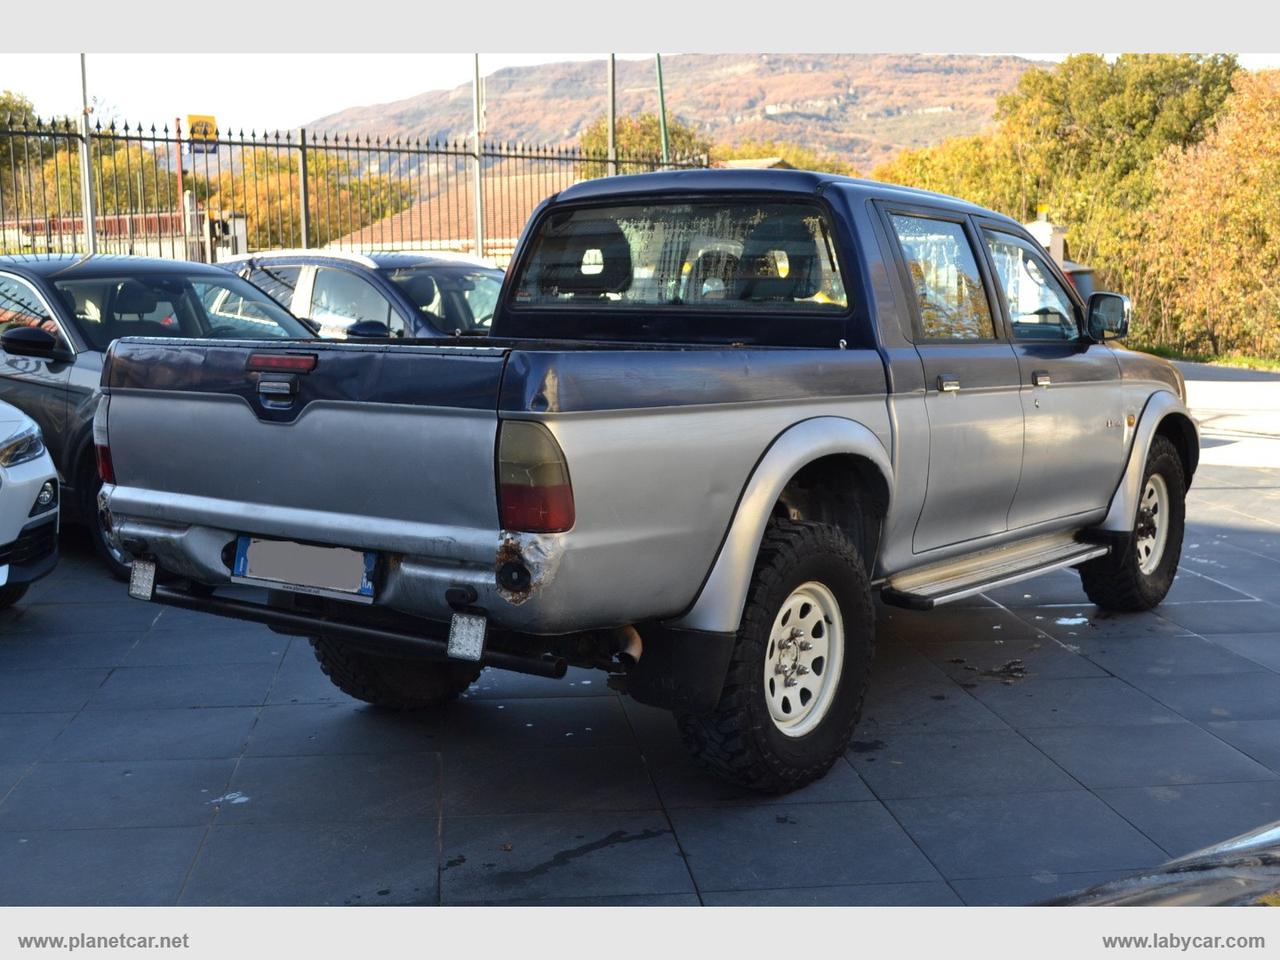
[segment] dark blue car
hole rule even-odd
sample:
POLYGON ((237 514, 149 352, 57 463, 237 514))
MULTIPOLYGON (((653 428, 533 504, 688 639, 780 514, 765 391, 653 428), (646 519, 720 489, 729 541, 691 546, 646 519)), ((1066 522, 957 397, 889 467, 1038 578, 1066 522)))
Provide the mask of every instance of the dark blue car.
POLYGON ((364 337, 431 338, 487 334, 504 272, 478 259, 455 254, 387 252, 360 254, 329 250, 297 250, 265 252, 232 259, 219 264, 252 282, 321 335, 330 338, 364 337))

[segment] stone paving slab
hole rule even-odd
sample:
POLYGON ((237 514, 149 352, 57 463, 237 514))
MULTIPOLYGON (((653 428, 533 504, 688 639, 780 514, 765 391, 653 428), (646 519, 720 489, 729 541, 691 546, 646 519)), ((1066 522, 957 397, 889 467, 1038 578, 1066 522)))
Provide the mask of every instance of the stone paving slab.
POLYGON ((1280 499, 1280 472, 1205 464, 1190 497, 1185 563, 1168 602, 1150 614, 1106 616, 1087 603, 1074 572, 1060 572, 928 613, 878 608, 879 651, 866 707, 851 750, 826 778, 788 797, 758 797, 711 779, 685 754, 670 715, 617 696, 598 674, 574 669, 564 682, 490 672, 449 708, 415 715, 380 711, 348 699, 323 676, 308 645, 259 627, 136 603, 99 568, 83 540, 68 530, 58 571, 0 619, 0 903, 89 904, 807 904, 1030 903, 1069 892, 1280 818, 1280 499))

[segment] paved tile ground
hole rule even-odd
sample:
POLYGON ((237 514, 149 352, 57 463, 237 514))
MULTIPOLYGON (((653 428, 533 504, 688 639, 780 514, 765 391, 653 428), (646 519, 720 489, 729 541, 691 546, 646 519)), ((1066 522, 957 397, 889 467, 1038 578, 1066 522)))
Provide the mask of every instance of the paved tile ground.
POLYGON ((68 535, 59 571, 0 619, 0 904, 418 904, 496 902, 640 904, 973 904, 1033 902, 1141 868, 1280 817, 1280 471, 1209 465, 1193 488, 1184 566, 1168 602, 1151 615, 1105 616, 1086 602, 1074 573, 1055 574, 927 615, 885 608, 879 614, 880 651, 866 712, 851 752, 826 779, 790 797, 760 799, 706 777, 687 760, 667 715, 616 697, 597 674, 575 672, 564 682, 486 672, 464 699, 443 713, 415 716, 382 713, 346 699, 324 679, 306 644, 258 628, 137 603, 99 570, 80 539, 68 535), (1028 672, 1018 680, 998 672, 1016 658, 1028 672))

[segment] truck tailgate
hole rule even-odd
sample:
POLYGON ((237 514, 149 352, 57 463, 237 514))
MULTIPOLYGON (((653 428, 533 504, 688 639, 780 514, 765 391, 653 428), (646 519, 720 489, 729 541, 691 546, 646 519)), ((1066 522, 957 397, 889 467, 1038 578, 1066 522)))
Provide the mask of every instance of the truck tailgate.
POLYGON ((364 344, 315 341, 278 345, 268 343, 125 339, 115 343, 103 372, 103 385, 109 397, 107 427, 116 483, 110 499, 111 512, 161 522, 198 524, 265 535, 447 556, 461 529, 497 531, 494 461, 498 397, 507 350, 492 347, 364 344))

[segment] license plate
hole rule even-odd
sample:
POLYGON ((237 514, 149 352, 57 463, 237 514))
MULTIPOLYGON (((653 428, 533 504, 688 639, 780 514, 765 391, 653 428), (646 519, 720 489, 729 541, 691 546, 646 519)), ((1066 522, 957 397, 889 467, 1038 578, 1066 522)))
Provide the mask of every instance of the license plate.
POLYGON ((261 539, 241 535, 238 539, 235 561, 232 573, 232 582, 272 587, 295 592, 371 603, 375 594, 372 580, 376 564, 376 553, 337 547, 324 547, 277 540, 261 539))

